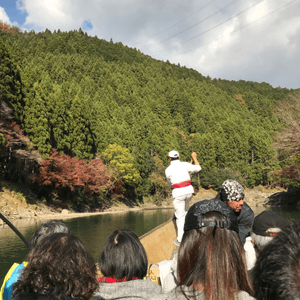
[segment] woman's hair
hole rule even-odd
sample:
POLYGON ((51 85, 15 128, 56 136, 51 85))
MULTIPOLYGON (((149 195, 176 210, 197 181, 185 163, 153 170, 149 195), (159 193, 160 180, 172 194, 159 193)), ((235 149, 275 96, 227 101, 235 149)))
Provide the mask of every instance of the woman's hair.
MULTIPOLYGON (((196 290, 204 291, 205 299, 213 300, 234 299, 234 293, 240 291, 245 291, 252 295, 251 283, 248 276, 244 250, 241 241, 237 232, 226 228, 222 228, 218 226, 212 227, 205 226, 205 227, 193 229, 185 231, 180 248, 179 248, 177 273, 178 277, 178 285, 186 298, 196 298, 196 290), (193 295, 187 295, 183 290, 182 286, 188 286, 194 290, 193 295)), ((211 211, 201 215, 201 222, 211 221, 217 224, 220 222, 226 222, 226 218, 221 212, 211 211)))
POLYGON ((44 294, 53 291, 58 297, 65 296, 78 297, 88 299, 98 288, 96 265, 91 255, 85 248, 80 240, 76 237, 72 235, 64 233, 55 233, 41 240, 30 252, 27 257, 28 264, 24 269, 20 278, 14 285, 12 297, 22 292, 33 293, 40 293, 44 294))
POLYGON ((34 246, 39 243, 42 239, 54 233, 70 233, 70 229, 68 225, 62 222, 54 220, 50 220, 41 224, 33 235, 31 241, 31 243, 32 247, 36 247, 34 246))
POLYGON ((116 230, 109 236, 101 252, 99 259, 98 265, 101 272, 105 277, 110 277, 118 279, 125 279, 128 281, 137 278, 141 279, 146 276, 147 272, 148 262, 146 253, 144 248, 139 239, 134 232, 127 230, 116 230))
POLYGON ((300 222, 296 221, 284 229, 276 236, 272 240, 259 254, 254 269, 253 283, 255 299, 262 300, 270 300, 274 299, 279 300, 294 300, 299 299, 300 291, 300 222))

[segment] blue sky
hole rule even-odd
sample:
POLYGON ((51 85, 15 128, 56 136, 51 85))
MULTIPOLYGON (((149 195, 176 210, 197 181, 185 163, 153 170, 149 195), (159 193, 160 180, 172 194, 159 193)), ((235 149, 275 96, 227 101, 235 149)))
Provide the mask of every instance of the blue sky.
MULTIPOLYGON (((25 22, 26 16, 27 15, 26 12, 22 12, 21 10, 17 9, 17 5, 16 1, 8 0, 1 0, 0 3, 0 7, 2 7, 4 9, 7 16, 2 18, 7 19, 9 19, 9 23, 13 23, 22 24, 25 22)), ((0 13, 0 17, 2 16, 0 13)))
POLYGON ((67 31, 81 28, 92 36, 97 36, 108 41, 120 42, 130 47, 140 49, 141 52, 154 58, 192 68, 206 76, 231 80, 245 80, 270 83, 274 87, 300 88, 300 0, 179 0, 42 0, 0 0, 0 20, 9 24, 18 26, 23 30, 45 31, 45 29, 67 31))

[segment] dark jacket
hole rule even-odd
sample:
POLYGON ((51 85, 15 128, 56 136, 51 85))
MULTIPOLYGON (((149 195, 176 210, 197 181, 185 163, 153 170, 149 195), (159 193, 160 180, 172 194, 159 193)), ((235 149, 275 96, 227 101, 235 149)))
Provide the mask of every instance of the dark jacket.
MULTIPOLYGON (((254 221, 254 212, 246 202, 244 202, 243 206, 240 212, 238 213, 235 212, 237 218, 239 229, 239 235, 244 246, 246 239, 246 237, 250 235, 250 231, 254 221)), ((215 199, 222 201, 220 196, 219 191, 215 199)))
POLYGON ((239 213, 235 213, 237 216, 238 223, 239 229, 239 235, 242 241, 243 244, 243 246, 246 240, 246 237, 250 235, 250 231, 254 221, 254 213, 253 211, 248 204, 244 202, 242 209, 239 213))

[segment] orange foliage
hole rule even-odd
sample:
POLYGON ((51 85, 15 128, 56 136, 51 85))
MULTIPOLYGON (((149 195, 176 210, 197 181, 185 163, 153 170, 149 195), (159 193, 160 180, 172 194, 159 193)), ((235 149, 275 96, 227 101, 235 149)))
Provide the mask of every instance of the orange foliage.
POLYGON ((19 29, 17 27, 13 26, 13 27, 9 25, 6 23, 4 23, 0 21, 0 28, 3 32, 7 32, 13 35, 16 35, 19 31, 19 29))

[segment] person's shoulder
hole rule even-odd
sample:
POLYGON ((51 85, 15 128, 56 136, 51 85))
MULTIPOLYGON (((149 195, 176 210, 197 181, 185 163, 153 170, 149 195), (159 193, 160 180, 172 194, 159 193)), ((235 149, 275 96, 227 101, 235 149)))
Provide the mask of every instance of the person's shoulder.
POLYGON ((244 203, 242 209, 242 211, 248 214, 253 214, 254 216, 254 213, 250 206, 245 202, 244 203))
POLYGON ((155 283, 151 281, 148 277, 146 280, 140 279, 122 282, 108 283, 99 283, 99 289, 93 296, 94 299, 116 299, 114 298, 123 299, 128 299, 139 298, 159 299, 164 300, 158 297, 162 294, 162 288, 155 283), (154 298, 148 298, 152 296, 154 298))
POLYGON ((185 166, 185 168, 195 171, 198 170, 200 171, 201 170, 201 166, 199 165, 195 165, 189 162, 181 162, 180 160, 180 164, 183 166, 185 166))
POLYGON ((7 299, 11 299, 11 295, 13 287, 13 284, 17 281, 20 276, 22 271, 27 263, 28 262, 23 262, 22 264, 14 263, 10 269, 9 270, 4 279, 3 284, 1 288, 1 296, 0 298, 7 299))
POLYGON ((172 167, 171 163, 165 170, 165 174, 169 173, 171 171, 172 167))

